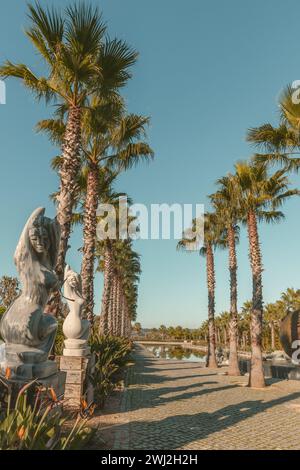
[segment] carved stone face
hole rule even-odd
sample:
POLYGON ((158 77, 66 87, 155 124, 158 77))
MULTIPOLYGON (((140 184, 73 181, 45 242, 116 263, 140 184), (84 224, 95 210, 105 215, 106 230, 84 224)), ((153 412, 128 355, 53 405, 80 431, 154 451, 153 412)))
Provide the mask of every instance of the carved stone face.
POLYGON ((49 248, 50 242, 48 234, 46 228, 41 225, 37 226, 33 226, 29 231, 29 238, 32 246, 35 251, 39 254, 41 254, 46 253, 49 248))
POLYGON ((79 284, 79 280, 77 274, 74 272, 70 272, 67 276, 67 280, 71 288, 77 288, 79 284))

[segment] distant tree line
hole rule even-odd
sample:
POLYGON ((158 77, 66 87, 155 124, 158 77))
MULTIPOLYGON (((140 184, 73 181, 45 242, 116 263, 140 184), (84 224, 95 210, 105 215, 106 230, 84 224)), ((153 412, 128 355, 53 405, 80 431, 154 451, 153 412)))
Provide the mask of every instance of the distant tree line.
MULTIPOLYGON (((272 303, 265 304, 264 309, 262 335, 262 344, 264 352, 281 349, 279 334, 280 324, 283 318, 291 311, 300 310, 300 289, 289 288, 282 293, 280 299, 272 303)), ((180 326, 168 326, 162 325, 158 328, 143 329, 140 323, 135 323, 134 330, 136 336, 143 336, 145 339, 157 341, 193 341, 202 343, 207 342, 208 336, 208 320, 206 320, 196 329, 191 329, 180 326)), ((246 301, 243 305, 238 314, 238 344, 239 350, 247 351, 251 349, 250 338, 250 328, 252 301, 246 301)), ((228 348, 229 344, 230 312, 224 311, 215 317, 216 341, 217 346, 228 348)))

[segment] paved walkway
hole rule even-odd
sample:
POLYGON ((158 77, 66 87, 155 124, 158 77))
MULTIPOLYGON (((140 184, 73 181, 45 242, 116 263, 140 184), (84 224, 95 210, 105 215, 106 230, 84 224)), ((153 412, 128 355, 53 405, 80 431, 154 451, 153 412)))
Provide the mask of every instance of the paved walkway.
POLYGON ((271 385, 263 390, 255 390, 245 387, 248 378, 232 378, 223 374, 227 369, 208 370, 195 363, 172 360, 157 359, 140 345, 136 345, 135 362, 128 374, 127 385, 122 404, 122 409, 114 428, 116 432, 115 449, 145 449, 149 450, 164 449, 189 449, 193 450, 204 449, 300 449, 300 381, 272 381, 271 385))

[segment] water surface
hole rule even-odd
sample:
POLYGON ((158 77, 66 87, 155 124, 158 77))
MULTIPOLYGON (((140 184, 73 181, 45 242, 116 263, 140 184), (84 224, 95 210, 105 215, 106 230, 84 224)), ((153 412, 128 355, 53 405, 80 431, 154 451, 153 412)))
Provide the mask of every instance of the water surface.
POLYGON ((155 355, 155 357, 163 359, 172 359, 188 361, 195 362, 205 362, 206 352, 202 351, 186 348, 179 345, 163 345, 159 344, 155 345, 151 344, 151 345, 144 344, 144 347, 155 355))

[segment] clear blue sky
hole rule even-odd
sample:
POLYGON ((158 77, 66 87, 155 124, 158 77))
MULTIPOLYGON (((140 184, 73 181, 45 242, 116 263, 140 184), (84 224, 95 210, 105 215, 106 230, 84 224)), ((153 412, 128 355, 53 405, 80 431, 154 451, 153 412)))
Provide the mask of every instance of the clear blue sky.
MULTIPOLYGON (((125 92, 129 110, 150 115, 152 120, 149 136, 156 153, 155 162, 132 170, 120 178, 119 189, 127 191, 136 203, 207 203, 206 195, 214 191, 214 180, 232 169, 235 160, 250 156, 251 150, 245 141, 245 129, 269 121, 276 122, 276 99, 280 91, 287 83, 300 78, 300 52, 299 29, 300 4, 298 0, 226 0, 126 0, 93 0, 102 8, 110 35, 125 39, 140 52, 140 60, 134 71, 134 77, 125 92)), ((36 122, 51 115, 52 109, 35 102, 30 93, 14 80, 7 82, 7 105, 0 106, 1 164, 0 208, 1 231, 0 240, 0 274, 15 275, 12 258, 19 234, 28 215, 38 206, 46 206, 49 215, 54 215, 54 209, 47 196, 57 188, 57 178, 49 168, 50 160, 57 152, 44 137, 33 132, 36 122)), ((143 274, 141 279, 138 318, 144 326, 158 326, 162 323, 195 327, 205 318, 207 301, 204 260, 196 254, 177 253, 175 241, 139 241, 135 247, 142 255, 143 274)), ((275 301, 288 286, 300 287, 299 261, 300 200, 293 200, 286 205, 286 221, 277 226, 260 226, 264 266, 264 295, 266 301, 275 301)), ((23 33, 25 21, 26 1, 11 0, 1 5, 0 28, 0 60, 8 59, 27 63, 34 69, 39 68, 39 60, 23 33)), ((216 253, 217 290, 216 294, 217 312, 227 309, 229 304, 227 261, 226 253, 216 253)), ((239 266, 239 305, 252 296, 245 230, 238 250, 239 266)), ((78 250, 83 240, 79 229, 72 236, 72 246, 68 260, 76 270, 81 268, 78 250)), ((97 307, 99 311, 102 280, 99 274, 96 279, 97 307)), ((48 0, 40 3, 61 6, 68 2, 48 0)))

